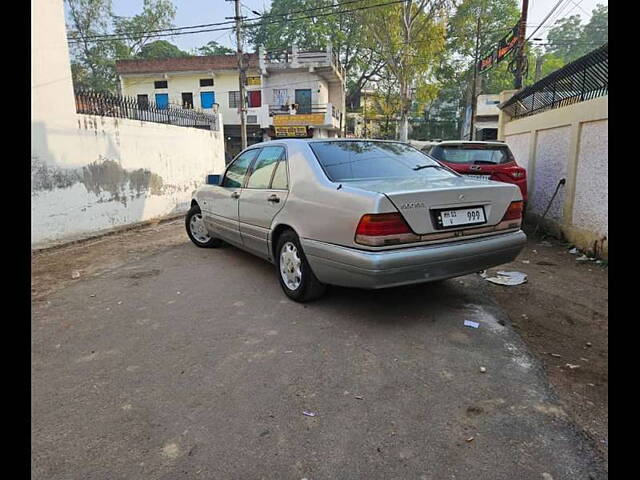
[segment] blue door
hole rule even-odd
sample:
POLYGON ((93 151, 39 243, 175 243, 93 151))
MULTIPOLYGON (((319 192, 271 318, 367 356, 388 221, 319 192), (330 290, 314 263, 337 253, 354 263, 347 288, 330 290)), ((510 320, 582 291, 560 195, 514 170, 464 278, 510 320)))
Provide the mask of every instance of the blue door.
POLYGON ((297 113, 311 113, 311 89, 295 89, 295 102, 298 106, 297 113))
POLYGON ((168 94, 164 93, 165 94, 155 94, 155 102, 158 109, 166 109, 168 106, 168 94))
POLYGON ((213 106, 215 102, 215 93, 213 92, 202 92, 200 93, 201 101, 201 108, 205 109, 206 108, 213 108, 213 106))

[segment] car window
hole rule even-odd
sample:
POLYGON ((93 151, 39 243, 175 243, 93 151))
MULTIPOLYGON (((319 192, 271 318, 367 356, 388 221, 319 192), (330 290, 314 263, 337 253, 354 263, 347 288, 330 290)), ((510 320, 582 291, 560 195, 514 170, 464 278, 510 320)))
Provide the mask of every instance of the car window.
POLYGON ((273 147, 264 147, 257 158, 246 186, 248 188, 261 189, 265 189, 269 188, 273 172, 276 166, 278 161, 282 156, 284 152, 284 148, 275 146, 273 147))
POLYGON ((227 170, 222 185, 223 187, 236 188, 241 188, 243 185, 245 175, 251 163, 258 153, 260 149, 253 149, 243 153, 236 158, 227 170))
POLYGON ((311 148, 329 179, 333 181, 342 181, 368 179, 415 177, 452 177, 457 176, 443 167, 433 159, 415 148, 398 142, 342 141, 323 141, 309 143, 311 148))
POLYGON ((436 159, 451 163, 462 164, 501 164, 515 161, 507 145, 492 145, 480 144, 476 145, 468 144, 460 145, 447 145, 437 146, 432 149, 431 153, 436 159))
POLYGON ((273 177, 271 189, 288 190, 288 185, 287 162, 284 156, 278 163, 273 177))

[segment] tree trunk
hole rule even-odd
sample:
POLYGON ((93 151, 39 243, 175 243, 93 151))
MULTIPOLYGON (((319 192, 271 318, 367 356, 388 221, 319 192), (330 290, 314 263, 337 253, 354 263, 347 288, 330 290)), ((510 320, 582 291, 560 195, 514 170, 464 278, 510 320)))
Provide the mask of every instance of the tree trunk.
POLYGON ((399 132, 400 141, 404 141, 404 142, 408 141, 408 118, 407 113, 403 112, 400 119, 399 132))
POLYGON ((408 120, 409 112, 411 101, 409 93, 409 89, 408 84, 402 84, 401 87, 401 111, 399 129, 399 137, 400 141, 406 142, 408 139, 408 120))

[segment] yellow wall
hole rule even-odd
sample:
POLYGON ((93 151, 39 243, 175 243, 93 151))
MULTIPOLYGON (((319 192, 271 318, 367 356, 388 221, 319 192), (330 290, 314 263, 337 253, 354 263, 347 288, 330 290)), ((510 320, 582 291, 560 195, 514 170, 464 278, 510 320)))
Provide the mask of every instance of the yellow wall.
MULTIPOLYGON (((517 119, 512 119, 502 111, 500 115, 498 138, 509 144, 518 163, 527 169, 530 212, 540 217, 546 209, 561 178, 565 178, 566 184, 559 188, 545 219, 581 249, 594 252, 606 258, 608 253, 608 96, 601 97, 517 119)), ((509 97, 513 92, 503 92, 502 101, 509 97)))
MULTIPOLYGON (((178 105, 182 105, 182 92, 193 92, 194 107, 209 113, 210 109, 202 109, 200 99, 200 93, 213 91, 215 95, 215 102, 219 104, 218 112, 222 114, 224 124, 231 125, 240 125, 240 119, 237 108, 229 108, 229 91, 239 91, 238 72, 217 72, 213 75, 214 81, 213 87, 200 87, 199 80, 205 78, 212 78, 211 72, 169 73, 166 79, 163 74, 138 76, 121 76, 121 87, 124 95, 135 97, 139 94, 147 94, 150 101, 155 101, 155 93, 169 93, 169 102, 178 105), (154 89, 154 81, 165 80, 169 83, 167 89, 154 89)), ((258 109, 248 109, 247 115, 258 115, 258 109)), ((260 87, 248 86, 246 91, 259 90, 260 87)), ((264 97, 261 102, 266 103, 264 97)))

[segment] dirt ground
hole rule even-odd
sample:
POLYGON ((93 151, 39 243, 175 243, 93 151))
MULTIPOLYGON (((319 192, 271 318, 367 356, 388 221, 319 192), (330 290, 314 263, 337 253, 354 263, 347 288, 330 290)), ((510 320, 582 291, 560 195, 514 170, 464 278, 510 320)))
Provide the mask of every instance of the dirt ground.
POLYGON ((184 229, 184 220, 180 218, 148 224, 141 227, 51 249, 45 249, 32 252, 31 276, 32 280, 31 289, 33 302, 45 301, 48 295, 78 281, 100 274, 159 251, 188 241, 184 229))
MULTIPOLYGON (((498 270, 516 270, 528 274, 528 283, 513 287, 503 286, 487 283, 497 304, 504 308, 511 319, 513 328, 519 333, 534 354, 542 360, 553 388, 565 409, 581 429, 593 439, 606 459, 608 455, 608 267, 594 261, 578 262, 579 255, 569 254, 569 246, 553 239, 531 238, 517 260, 509 264, 488 271, 489 275, 498 270)), ((175 219, 54 249, 34 252, 32 256, 32 297, 34 302, 45 302, 50 294, 71 284, 106 272, 159 251, 187 242, 182 219, 175 219)))
POLYGON ((545 240, 529 236, 528 244, 515 261, 488 271, 489 275, 499 270, 518 271, 528 274, 528 283, 513 287, 490 284, 490 289, 497 303, 506 310, 512 321, 512 325, 529 346, 532 352, 542 360, 550 382, 560 401, 578 426, 594 440, 604 457, 608 459, 608 269, 605 262, 599 264, 594 261, 576 261, 581 256, 569 253, 571 245, 549 238, 545 240))

